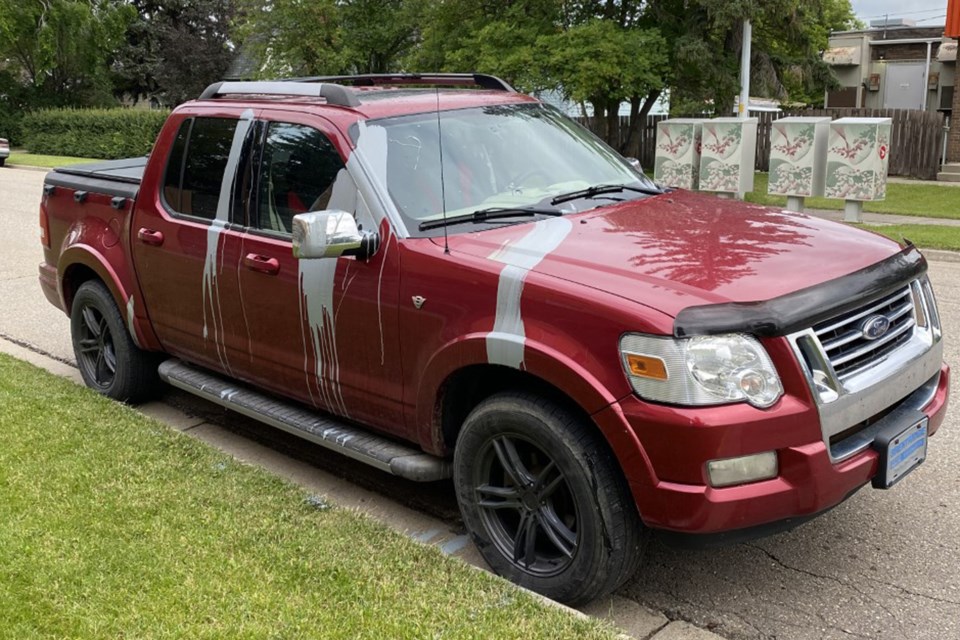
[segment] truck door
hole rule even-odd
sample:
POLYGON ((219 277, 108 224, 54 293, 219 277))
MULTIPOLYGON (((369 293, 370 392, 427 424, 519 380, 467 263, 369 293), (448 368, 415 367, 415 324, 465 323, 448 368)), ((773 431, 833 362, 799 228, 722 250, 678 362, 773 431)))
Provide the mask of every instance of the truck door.
POLYGON ((348 257, 299 261, 292 256, 291 221, 296 214, 313 210, 340 209, 355 215, 364 229, 378 228, 376 219, 360 196, 344 161, 349 148, 334 126, 321 118, 301 113, 264 110, 262 117, 265 121, 257 159, 257 177, 251 202, 251 224, 243 239, 239 283, 244 315, 249 328, 251 368, 258 384, 330 412, 401 434, 401 386, 398 325, 399 253, 388 222, 379 224, 382 241, 379 251, 367 262, 348 257))
POLYGON ((236 220, 242 213, 243 172, 237 170, 248 160, 254 116, 251 110, 229 114, 222 111, 181 115, 174 131, 165 131, 155 148, 170 150, 163 171, 153 171, 143 182, 131 231, 134 262, 150 320, 166 352, 234 376, 246 369, 248 361, 246 329, 238 299, 237 267, 240 261, 241 227, 236 220))

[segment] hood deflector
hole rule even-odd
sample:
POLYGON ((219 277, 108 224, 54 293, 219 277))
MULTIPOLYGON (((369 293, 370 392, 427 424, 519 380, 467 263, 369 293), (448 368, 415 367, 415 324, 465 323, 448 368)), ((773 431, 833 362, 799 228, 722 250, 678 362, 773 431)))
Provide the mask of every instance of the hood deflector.
POLYGON ((726 303, 688 307, 678 312, 674 324, 674 336, 680 337, 729 333, 745 333, 763 337, 782 336, 810 326, 862 305, 865 299, 883 296, 926 272, 927 266, 926 260, 915 246, 909 243, 906 248, 887 259, 845 276, 787 294, 767 301, 726 303))

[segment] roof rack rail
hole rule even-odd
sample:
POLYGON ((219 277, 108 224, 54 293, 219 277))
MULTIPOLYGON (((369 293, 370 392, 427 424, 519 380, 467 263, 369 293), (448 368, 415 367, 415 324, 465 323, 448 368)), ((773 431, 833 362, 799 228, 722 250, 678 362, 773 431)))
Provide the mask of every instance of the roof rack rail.
POLYGON ((348 107, 359 107, 360 102, 355 94, 347 88, 338 84, 325 82, 318 84, 308 84, 284 81, 226 81, 212 84, 206 88, 200 96, 199 100, 205 100, 231 94, 289 95, 325 98, 329 104, 348 107))
POLYGON ((291 82, 309 83, 314 82, 330 82, 355 86, 425 85, 448 86, 475 86, 485 89, 516 93, 515 89, 505 81, 493 75, 474 73, 398 73, 394 74, 372 74, 304 77, 287 79, 291 82))

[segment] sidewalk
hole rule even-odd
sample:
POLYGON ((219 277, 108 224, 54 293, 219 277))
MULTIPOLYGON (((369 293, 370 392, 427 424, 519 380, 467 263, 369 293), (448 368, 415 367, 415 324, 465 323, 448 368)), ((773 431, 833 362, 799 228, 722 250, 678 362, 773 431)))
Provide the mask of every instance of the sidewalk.
MULTIPOLYGON (((863 212, 862 217, 864 223, 875 225, 894 225, 913 224, 936 225, 960 227, 960 220, 955 219, 937 218, 880 213, 863 212)), ((836 221, 843 221, 844 211, 805 208, 804 213, 810 215, 836 221)))

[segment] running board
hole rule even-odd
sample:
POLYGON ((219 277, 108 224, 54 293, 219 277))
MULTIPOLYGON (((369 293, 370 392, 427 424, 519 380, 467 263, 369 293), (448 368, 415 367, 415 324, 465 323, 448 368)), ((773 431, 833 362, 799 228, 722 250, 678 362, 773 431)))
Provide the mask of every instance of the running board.
POLYGON ((231 410, 285 431, 389 473, 413 481, 428 482, 452 477, 452 467, 448 461, 374 434, 359 427, 341 422, 333 417, 322 415, 290 402, 276 399, 175 359, 169 359, 159 366, 159 376, 171 385, 231 410))

